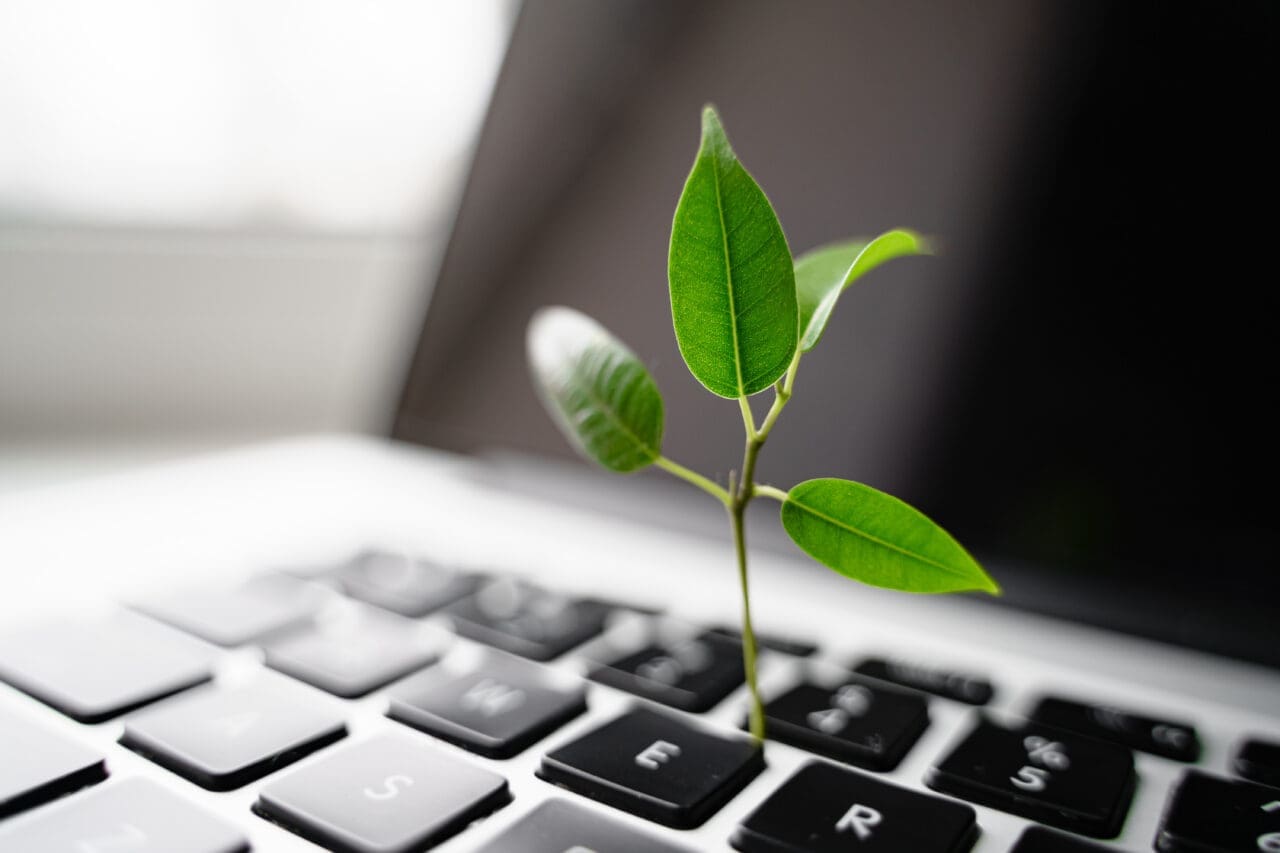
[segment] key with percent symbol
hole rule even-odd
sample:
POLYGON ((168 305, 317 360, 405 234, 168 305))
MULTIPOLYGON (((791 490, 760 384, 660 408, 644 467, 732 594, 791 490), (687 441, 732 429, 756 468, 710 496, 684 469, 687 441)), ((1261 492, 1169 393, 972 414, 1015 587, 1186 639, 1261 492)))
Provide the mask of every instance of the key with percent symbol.
POLYGON ((1127 748, 1028 722, 1020 726, 1008 727, 981 716, 956 747, 928 772, 925 783, 937 791, 1096 838, 1114 838, 1120 832, 1136 783, 1133 756, 1127 748))

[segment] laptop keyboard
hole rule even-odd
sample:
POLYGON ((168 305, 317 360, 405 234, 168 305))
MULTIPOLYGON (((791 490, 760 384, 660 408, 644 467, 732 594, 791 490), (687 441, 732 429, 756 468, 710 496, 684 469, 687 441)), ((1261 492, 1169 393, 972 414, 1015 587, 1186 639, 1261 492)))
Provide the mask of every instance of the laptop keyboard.
POLYGON ((986 709, 1001 689, 999 674, 817 647, 802 638, 764 637, 761 646, 789 677, 765 682, 769 742, 763 751, 745 735, 740 639, 730 627, 686 624, 648 610, 371 551, 328 571, 303 577, 273 572, 234 588, 163 598, 97 621, 0 634, 0 680, 86 727, 112 727, 119 744, 95 751, 0 691, 0 851, 180 851, 230 853, 302 840, 331 850, 390 853, 436 847, 504 853, 635 853, 708 849, 681 834, 727 812, 733 821, 715 848, 745 851, 886 851, 956 853, 981 847, 984 822, 1001 812, 1025 821, 1012 850, 1021 853, 1130 849, 1280 852, 1280 742, 1243 731, 1228 777, 1194 768, 1204 748, 1194 725, 1169 707, 1154 715, 1065 693, 1040 695, 1022 719, 986 709), (1164 809, 1147 840, 1123 833, 1146 762, 1162 762, 1164 809), (129 753, 172 772, 172 785, 116 770, 129 753), (786 778, 761 777, 775 749, 795 752, 786 778), (234 796, 243 809, 211 813, 200 798, 234 796), (886 778, 904 766, 928 768, 915 779, 886 778), (354 723, 356 709, 377 708, 374 724, 354 723))

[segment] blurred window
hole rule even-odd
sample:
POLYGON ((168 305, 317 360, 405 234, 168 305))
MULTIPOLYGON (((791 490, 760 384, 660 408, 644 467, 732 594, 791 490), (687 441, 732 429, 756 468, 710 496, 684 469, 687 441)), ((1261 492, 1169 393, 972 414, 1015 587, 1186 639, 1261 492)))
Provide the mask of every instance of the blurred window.
POLYGON ((416 233, 450 215, 509 35, 516 4, 510 0, 438 2, 415 0, 6 0, 0 7, 0 221, 375 233, 416 233))

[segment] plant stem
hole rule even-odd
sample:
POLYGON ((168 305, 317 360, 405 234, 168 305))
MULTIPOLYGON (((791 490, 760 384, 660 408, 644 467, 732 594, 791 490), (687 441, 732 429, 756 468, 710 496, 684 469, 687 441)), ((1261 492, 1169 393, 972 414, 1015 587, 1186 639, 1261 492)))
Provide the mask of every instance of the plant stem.
POLYGON ((725 504, 729 515, 737 560, 742 599, 742 639, 744 672, 750 696, 749 729, 754 740, 763 741, 765 734, 765 715, 757 679, 757 642, 752 624, 745 535, 745 510, 752 499, 758 494, 785 501, 786 493, 769 486, 756 486, 753 481, 759 452, 790 398, 800 356, 798 349, 786 374, 775 386, 775 400, 757 431, 746 396, 739 398, 746 435, 741 477, 737 480, 731 475, 725 504))
POLYGON ((719 485, 706 477, 679 464, 663 456, 659 456, 654 463, 672 475, 684 480, 710 494, 727 507, 731 504, 731 497, 729 492, 719 485))
POLYGON ((746 548, 743 519, 745 502, 735 502, 729 513, 737 558, 742 597, 743 628, 742 632, 744 672, 750 694, 749 723, 750 735, 757 741, 763 741, 765 734, 765 719, 757 679, 756 665, 757 649, 756 640, 751 620, 746 548))
POLYGON ((749 439, 755 438, 758 434, 756 428, 753 415, 747 397, 743 396, 738 398, 743 419, 745 431, 749 439))
MULTIPOLYGON (((763 704, 759 691, 757 675, 757 645, 751 615, 745 534, 745 509, 754 495, 753 478, 758 454, 767 436, 767 431, 749 433, 745 443, 742 474, 735 487, 730 490, 732 500, 728 507, 739 571, 739 579, 742 595, 742 630, 744 671, 750 695, 749 728, 753 738, 761 742, 765 736, 765 722, 763 704)), ((775 409, 782 408, 775 399, 775 409)), ((777 413, 771 412, 775 420, 777 413)))
POLYGON ((772 486, 761 484, 753 484, 752 492, 753 496, 762 497, 768 497, 781 502, 785 502, 787 498, 787 492, 772 486))

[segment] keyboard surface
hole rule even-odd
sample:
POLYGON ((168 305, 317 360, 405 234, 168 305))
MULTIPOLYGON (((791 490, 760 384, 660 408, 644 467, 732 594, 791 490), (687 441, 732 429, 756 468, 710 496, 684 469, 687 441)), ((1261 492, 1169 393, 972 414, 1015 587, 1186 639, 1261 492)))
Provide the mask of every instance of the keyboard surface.
MULTIPOLYGON (((92 545, 104 568, 134 560, 148 568, 114 587, 25 582, 25 606, 0 609, 0 850, 242 851, 699 851, 897 851, 950 853, 1057 850, 1280 851, 1280 676, 1257 668, 959 601, 901 601, 775 558, 758 559, 756 609, 767 636, 760 669, 772 737, 761 752, 746 736, 733 577, 721 547, 482 489, 422 451, 322 446, 160 472, 162 484, 191 491, 188 506, 159 511, 155 479, 123 484, 127 501, 94 529, 120 528, 92 545), (246 470, 283 485, 232 511, 224 502, 246 470), (347 494, 316 501, 299 463, 321 482, 345 472, 347 494), (204 568, 172 577, 173 558, 200 542, 204 568), (140 509, 173 528, 148 540, 135 520, 140 509), (202 500, 220 508, 219 526, 198 517, 202 500), (221 545, 229 530, 241 532, 239 546, 221 545), (352 507, 351 489, 372 497, 352 507)), ((104 505, 91 488, 23 508, 26 525, 2 527, 7 565, 53 530, 82 524, 104 505)))

